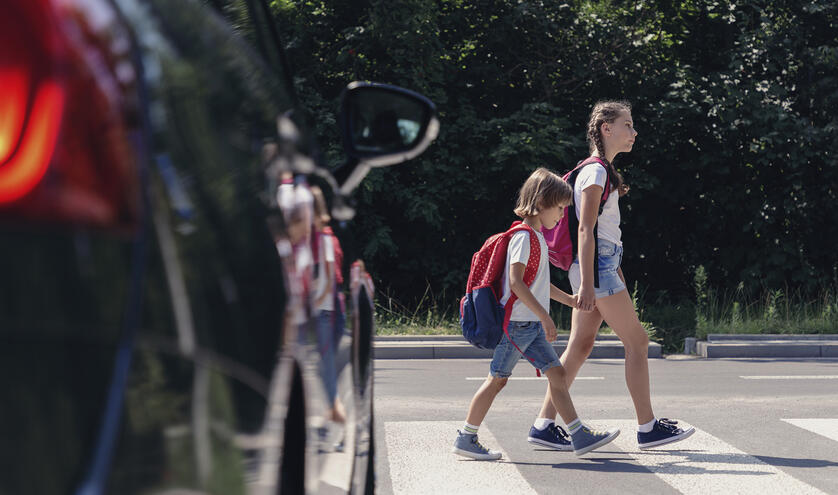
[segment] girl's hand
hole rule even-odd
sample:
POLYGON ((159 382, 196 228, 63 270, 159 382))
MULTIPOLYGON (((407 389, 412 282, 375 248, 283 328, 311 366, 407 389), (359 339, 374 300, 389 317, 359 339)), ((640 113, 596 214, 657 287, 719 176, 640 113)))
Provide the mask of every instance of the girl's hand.
POLYGON ((580 309, 580 303, 579 294, 575 294, 571 296, 571 307, 576 309, 580 309))
POLYGON ((592 286, 587 286, 583 284, 578 295, 578 308, 582 311, 588 312, 592 311, 595 307, 595 292, 592 286))
POLYGON ((551 318, 548 317, 541 320, 542 325, 545 331, 547 342, 553 342, 557 337, 557 330, 555 325, 551 318))

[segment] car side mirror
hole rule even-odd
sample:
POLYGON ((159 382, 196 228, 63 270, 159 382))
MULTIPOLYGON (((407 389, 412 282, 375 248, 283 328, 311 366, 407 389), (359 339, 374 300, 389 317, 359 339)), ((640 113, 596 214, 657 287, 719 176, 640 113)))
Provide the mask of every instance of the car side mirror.
POLYGON ((423 152, 438 135, 439 129, 435 105, 427 98, 417 93, 395 86, 369 82, 353 82, 348 85, 341 96, 340 129, 345 151, 350 159, 343 172, 341 192, 347 194, 358 185, 371 168, 392 165, 414 158, 423 152))

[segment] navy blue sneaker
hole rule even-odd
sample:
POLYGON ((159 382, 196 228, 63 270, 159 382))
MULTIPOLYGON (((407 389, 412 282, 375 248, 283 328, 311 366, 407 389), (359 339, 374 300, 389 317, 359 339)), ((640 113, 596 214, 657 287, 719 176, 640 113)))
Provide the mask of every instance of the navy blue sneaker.
POLYGON ((661 418, 656 421, 652 430, 646 433, 641 432, 637 432, 638 446, 642 450, 683 440, 692 435, 695 431, 694 427, 681 428, 677 426, 677 421, 661 418))
POLYGON ((529 433, 527 440, 530 443, 561 451, 572 451, 573 447, 568 434, 561 427, 554 424, 551 424, 544 429, 540 430, 532 426, 529 433))

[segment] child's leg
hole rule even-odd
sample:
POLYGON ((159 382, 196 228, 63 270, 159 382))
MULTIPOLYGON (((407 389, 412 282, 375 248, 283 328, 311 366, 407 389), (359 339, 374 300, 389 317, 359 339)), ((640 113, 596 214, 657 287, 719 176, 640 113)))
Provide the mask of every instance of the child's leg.
MULTIPOLYGON (((548 380, 548 396, 550 397, 553 409, 559 413, 566 425, 569 424, 578 418, 577 414, 571 399, 568 389, 566 373, 562 366, 556 366, 546 370, 544 373, 548 380)), ((555 417, 555 413, 550 417, 555 417)))
POLYGON ((566 373, 562 367, 558 357, 550 344, 543 337, 534 341, 530 348, 532 352, 533 362, 548 378, 551 398, 554 407, 568 426, 572 441, 572 448, 577 455, 581 455, 592 450, 600 447, 612 441, 619 434, 619 430, 599 431, 591 429, 583 424, 578 417, 568 390, 566 373))
POLYGON ((639 425, 655 420, 651 404, 648 364, 648 337, 637 316, 627 291, 624 290, 613 295, 598 299, 596 303, 600 313, 608 324, 622 341, 625 351, 625 376, 627 385, 635 407, 639 425))
MULTIPOLYGON (((475 427, 479 426, 482 422, 496 396, 505 385, 513 369, 520 358, 520 353, 504 334, 494 351, 489 375, 473 397, 469 407, 466 423, 475 427)), ((519 324, 510 321, 509 331, 521 349, 525 349, 532 340, 526 336, 520 339, 515 335, 519 324)))
MULTIPOLYGON (((572 313, 571 333, 567 347, 560 359, 563 367, 568 390, 582 366, 590 354, 594 344, 597 332, 603 320, 597 309, 591 312, 585 312, 574 309, 572 313)), ((552 419, 556 417, 557 411, 552 402, 551 389, 548 383, 542 406, 538 417, 552 419)))
POLYGON ((485 417, 495 398, 502 388, 506 385, 508 378, 494 377, 490 375, 483 383, 473 397, 470 404, 466 421, 469 425, 479 426, 485 417))
MULTIPOLYGON (((478 428, 484 419, 494 399, 507 382, 512 370, 521 356, 505 335, 495 349, 492 362, 490 366, 490 374, 472 398, 463 430, 459 431, 452 450, 456 454, 478 460, 497 460, 502 456, 501 452, 488 449, 478 442, 477 435, 478 428)), ((521 341, 522 348, 526 349, 527 343, 521 341)), ((511 323, 509 332, 513 334, 513 327, 511 323)))

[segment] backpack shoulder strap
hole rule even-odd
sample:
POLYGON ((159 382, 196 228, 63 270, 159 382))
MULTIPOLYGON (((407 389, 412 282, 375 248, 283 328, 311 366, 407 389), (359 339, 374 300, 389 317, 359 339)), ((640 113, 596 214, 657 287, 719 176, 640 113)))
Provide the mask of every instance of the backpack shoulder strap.
POLYGON ((506 233, 510 236, 510 241, 513 234, 522 231, 529 232, 530 250, 529 256, 524 275, 524 281, 528 286, 534 281, 540 261, 541 249, 540 243, 534 229, 520 221, 515 221, 506 233))
POLYGON ((576 167, 565 175, 564 179, 571 183, 571 185, 576 184, 576 177, 585 165, 589 165, 593 163, 599 163, 605 170, 605 186, 602 190, 602 197, 600 200, 599 205, 600 213, 602 213, 602 208, 608 199, 608 195, 611 191, 611 178, 608 172, 608 168, 599 156, 590 156, 576 164, 576 167))

